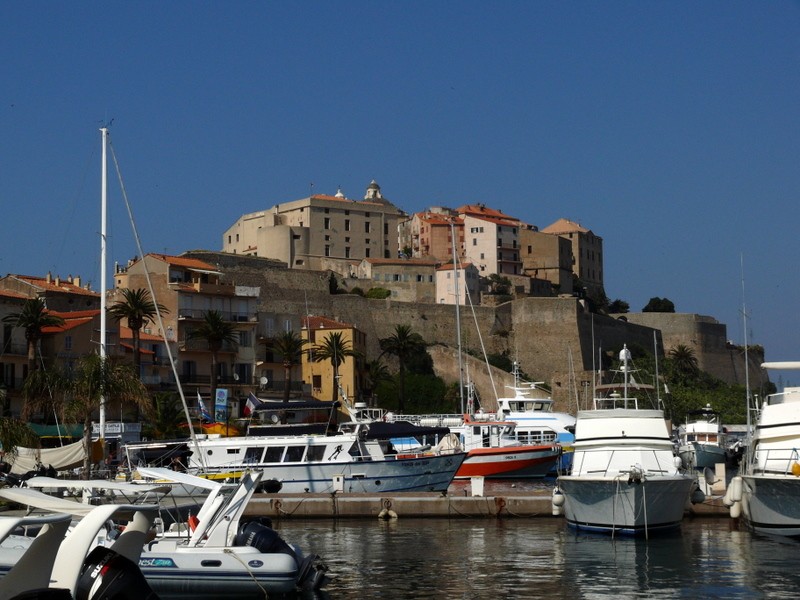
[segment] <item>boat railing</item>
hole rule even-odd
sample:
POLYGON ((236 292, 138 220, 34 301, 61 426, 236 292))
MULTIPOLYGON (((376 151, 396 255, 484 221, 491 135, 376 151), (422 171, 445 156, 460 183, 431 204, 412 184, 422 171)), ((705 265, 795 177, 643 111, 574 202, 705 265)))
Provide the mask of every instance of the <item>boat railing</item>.
POLYGON ((638 410, 638 399, 635 397, 626 397, 614 395, 606 397, 599 397, 594 399, 594 409, 599 410, 626 409, 638 410))
POLYGON ((674 472, 677 468, 672 464, 664 465, 664 459, 659 460, 659 455, 663 450, 655 450, 646 451, 626 449, 622 450, 597 449, 583 451, 579 461, 575 458, 576 462, 573 463, 573 474, 580 473, 588 475, 600 475, 604 477, 626 475, 630 474, 632 470, 639 470, 646 475, 651 474, 663 475, 674 472), (590 468, 583 471, 583 466, 587 461, 587 456, 600 453, 608 454, 608 458, 604 465, 598 464, 598 468, 590 468), (630 464, 630 460, 624 456, 636 452, 636 464, 630 464), (652 460, 648 459, 652 453, 652 460))
MULTIPOLYGON (((795 470, 795 465, 800 465, 800 453, 797 448, 764 449, 756 448, 754 456, 754 465, 756 465, 757 470, 766 473, 776 473, 784 475, 793 474, 795 470)), ((800 466, 796 468, 800 469, 800 466)))

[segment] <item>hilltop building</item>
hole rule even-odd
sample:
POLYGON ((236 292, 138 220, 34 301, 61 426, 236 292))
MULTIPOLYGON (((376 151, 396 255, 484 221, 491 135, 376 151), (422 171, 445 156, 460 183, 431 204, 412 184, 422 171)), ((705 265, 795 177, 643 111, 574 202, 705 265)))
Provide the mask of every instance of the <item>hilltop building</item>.
POLYGON ((350 200, 340 191, 334 196, 316 194, 303 199, 277 204, 268 210, 242 215, 223 235, 223 252, 278 259, 294 269, 332 270, 348 276, 350 266, 366 258, 392 258, 398 255, 398 224, 407 215, 384 197, 378 184, 373 180, 368 187, 363 200, 350 200))
POLYGON ((572 254, 573 260, 572 271, 586 289, 586 293, 592 297, 604 296, 603 261, 603 239, 596 235, 590 230, 568 219, 560 219, 541 231, 545 233, 555 235, 570 241, 572 246, 572 254))

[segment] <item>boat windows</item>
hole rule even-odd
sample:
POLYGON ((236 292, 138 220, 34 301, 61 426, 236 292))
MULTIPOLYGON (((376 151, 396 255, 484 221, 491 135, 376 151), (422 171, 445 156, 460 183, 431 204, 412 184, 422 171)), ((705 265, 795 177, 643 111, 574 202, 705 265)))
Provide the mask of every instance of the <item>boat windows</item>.
POLYGON ((307 462, 318 462, 323 460, 325 450, 325 446, 309 446, 307 453, 307 462))
POLYGON ((285 449, 284 447, 267 447, 264 458, 264 462, 267 463, 281 462, 282 457, 285 449))
POLYGON ((240 452, 240 448, 228 448, 227 447, 226 452, 228 455, 235 454, 239 454, 240 452))
POLYGON ((244 460, 243 459, 244 464, 256 464, 260 462, 261 456, 263 453, 263 447, 250 447, 246 449, 244 460))
POLYGON ((284 462, 301 462, 303 458, 305 451, 305 446, 288 446, 284 459, 284 462))

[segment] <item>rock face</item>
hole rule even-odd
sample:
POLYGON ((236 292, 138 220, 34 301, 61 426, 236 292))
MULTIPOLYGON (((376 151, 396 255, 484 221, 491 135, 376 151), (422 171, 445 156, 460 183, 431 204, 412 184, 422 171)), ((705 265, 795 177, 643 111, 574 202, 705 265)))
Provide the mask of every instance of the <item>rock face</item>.
MULTIPOLYGON (((598 356, 620 348, 624 343, 631 347, 639 346, 651 352, 656 345, 660 356, 680 342, 694 348, 701 368, 727 382, 744 383, 744 362, 740 350, 726 343, 726 326, 709 317, 687 314, 661 313, 635 313, 613 316, 591 314, 580 299, 572 297, 545 298, 529 297, 494 306, 461 307, 462 347, 482 356, 482 346, 488 354, 503 354, 519 362, 524 373, 547 384, 559 410, 573 410, 577 398, 584 396, 599 362, 598 356)), ((367 361, 380 355, 378 340, 393 333, 396 325, 408 325, 429 343, 444 347, 449 350, 433 352, 437 371, 448 381, 455 381, 458 375, 457 356, 456 314, 454 305, 414 303, 369 299, 353 294, 330 294, 329 272, 294 270, 275 260, 203 251, 185 253, 217 266, 233 284, 260 288, 259 311, 265 314, 295 316, 315 315, 353 324, 367 336, 367 361)), ((505 386, 511 383, 507 374, 494 369, 492 379, 480 375, 487 367, 470 362, 470 373, 483 400, 506 394, 505 386)), ((751 382, 759 381, 761 357, 751 350, 751 382)))

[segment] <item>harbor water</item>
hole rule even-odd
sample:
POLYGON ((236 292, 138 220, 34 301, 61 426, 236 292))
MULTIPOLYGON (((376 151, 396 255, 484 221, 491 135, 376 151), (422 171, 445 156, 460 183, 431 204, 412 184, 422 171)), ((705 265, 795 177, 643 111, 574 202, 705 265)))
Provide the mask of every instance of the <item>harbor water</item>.
POLYGON ((721 517, 685 519, 680 530, 646 540, 582 534, 568 528, 562 518, 531 518, 481 519, 312 520, 285 520, 275 524, 284 538, 321 555, 330 567, 331 580, 323 591, 303 598, 341 600, 354 598, 431 599, 563 598, 578 599, 619 598, 796 598, 800 589, 800 543, 790 540, 756 535, 733 527, 730 519, 721 517))

